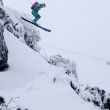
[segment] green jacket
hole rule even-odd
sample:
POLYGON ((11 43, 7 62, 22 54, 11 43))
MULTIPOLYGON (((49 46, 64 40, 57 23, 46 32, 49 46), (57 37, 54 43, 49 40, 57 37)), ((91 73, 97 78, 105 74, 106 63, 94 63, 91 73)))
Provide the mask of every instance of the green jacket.
POLYGON ((40 10, 40 9, 45 7, 45 4, 43 3, 39 4, 37 4, 33 10, 37 12, 40 10))

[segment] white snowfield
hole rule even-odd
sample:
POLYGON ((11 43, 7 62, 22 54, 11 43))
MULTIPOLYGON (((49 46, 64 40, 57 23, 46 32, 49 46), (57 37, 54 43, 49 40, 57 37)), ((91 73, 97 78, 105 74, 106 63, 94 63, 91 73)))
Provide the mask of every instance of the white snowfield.
POLYGON ((94 106, 91 104, 85 102, 78 96, 76 94, 71 88, 66 79, 66 77, 64 74, 64 70, 50 65, 37 53, 21 42, 14 36, 6 30, 5 31, 5 38, 9 51, 9 61, 10 68, 5 72, 1 72, 0 75, 0 94, 5 97, 6 97, 8 101, 11 97, 20 97, 20 99, 16 100, 17 104, 21 105, 30 109, 31 110, 95 110, 94 106), (56 81, 54 84, 53 80, 55 76, 56 77, 56 81))

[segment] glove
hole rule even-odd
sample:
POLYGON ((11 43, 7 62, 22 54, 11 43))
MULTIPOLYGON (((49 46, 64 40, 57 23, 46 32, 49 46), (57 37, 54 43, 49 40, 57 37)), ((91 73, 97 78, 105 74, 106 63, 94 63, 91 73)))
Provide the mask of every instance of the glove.
POLYGON ((47 6, 45 5, 47 4, 43 3, 41 4, 43 8, 47 6))

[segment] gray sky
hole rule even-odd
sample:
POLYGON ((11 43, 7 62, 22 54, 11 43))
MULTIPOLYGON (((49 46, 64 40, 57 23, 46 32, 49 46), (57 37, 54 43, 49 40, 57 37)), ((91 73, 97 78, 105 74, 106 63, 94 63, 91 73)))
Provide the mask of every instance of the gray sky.
MULTIPOLYGON (((68 2, 64 2, 64 0, 44 0, 47 6, 47 8, 41 10, 40 12, 42 16, 42 18, 39 22, 44 26, 46 26, 52 29, 53 30, 52 33, 49 34, 45 32, 41 32, 42 38, 45 42, 46 43, 59 46, 63 48, 68 48, 66 49, 81 51, 79 52, 87 53, 102 57, 109 58, 110 54, 109 50, 110 44, 110 17, 109 13, 110 9, 109 4, 110 6, 110 1, 108 0, 83 0, 68 0, 68 2)), ((22 13, 26 13, 30 14, 31 13, 30 6, 31 6, 28 1, 28 0, 21 0, 23 1, 15 0, 4 0, 5 4, 21 12, 22 13)), ((43 0, 38 0, 39 2, 43 2, 43 0)), ((30 1, 34 2, 36 0, 30 0, 30 1)))

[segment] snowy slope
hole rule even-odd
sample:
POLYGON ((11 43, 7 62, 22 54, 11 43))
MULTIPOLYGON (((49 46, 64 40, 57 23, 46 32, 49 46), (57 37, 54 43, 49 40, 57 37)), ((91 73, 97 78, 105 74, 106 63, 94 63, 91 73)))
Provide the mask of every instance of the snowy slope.
POLYGON ((4 89, 4 88, 6 89, 10 88, 11 90, 11 88, 19 86, 21 84, 25 83, 29 81, 34 80, 35 77, 39 77, 40 73, 43 74, 43 73, 47 73, 51 75, 52 75, 53 71, 52 71, 53 69, 55 74, 57 73, 61 73, 60 70, 56 72, 56 68, 52 66, 47 63, 46 62, 43 58, 31 49, 25 44, 21 42, 16 38, 13 37, 9 32, 5 31, 5 37, 7 45, 9 49, 9 64, 10 66, 9 71, 3 72, 3 74, 1 74, 1 82, 2 81, 1 90, 4 89), (2 79, 4 79, 6 77, 9 79, 7 80, 2 80, 2 79), (9 81, 15 82, 17 83, 12 83, 9 81), (2 85, 4 85, 4 86, 2 89, 2 85), (10 71, 11 75, 9 73, 10 71), (52 70, 50 69, 53 68, 52 70), (10 83, 10 87, 9 85, 10 83))
POLYGON ((9 63, 10 67, 8 71, 0 73, 0 91, 1 95, 6 97, 8 101, 10 98, 11 97, 15 97, 19 96, 20 98, 21 99, 17 100, 17 104, 27 107, 31 110, 37 110, 35 109, 42 110, 75 110, 73 109, 81 110, 79 109, 86 110, 91 110, 95 109, 93 105, 88 105, 90 104, 86 103, 78 96, 76 94, 70 87, 67 82, 64 75, 64 71, 61 69, 50 65, 38 54, 32 50, 27 46, 21 42, 10 33, 5 30, 5 37, 7 45, 9 49, 9 63), (53 83, 53 78, 55 77, 57 78, 56 83, 53 83))

